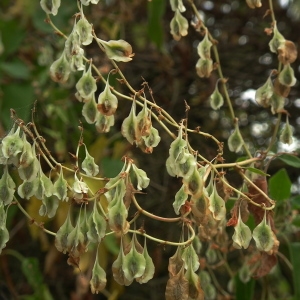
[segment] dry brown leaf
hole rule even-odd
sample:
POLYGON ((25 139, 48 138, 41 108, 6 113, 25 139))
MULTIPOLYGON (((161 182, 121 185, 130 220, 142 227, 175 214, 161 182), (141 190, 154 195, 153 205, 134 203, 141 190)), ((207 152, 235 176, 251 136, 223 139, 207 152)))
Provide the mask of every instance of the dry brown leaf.
POLYGON ((280 83, 277 77, 274 82, 274 91, 279 95, 286 98, 289 95, 290 91, 291 88, 288 86, 286 86, 280 83))
POLYGON ((280 62, 284 64, 293 63, 297 58, 298 54, 297 49, 295 45, 292 41, 286 40, 284 45, 278 48, 278 58, 280 62))
POLYGON ((268 274, 277 263, 277 258, 275 254, 269 255, 265 252, 262 252, 261 255, 260 260, 260 264, 259 262, 258 267, 255 271, 253 275, 253 277, 257 279, 258 278, 262 277, 268 274))
POLYGON ((169 262, 168 269, 170 277, 176 276, 180 271, 181 270, 183 265, 183 261, 181 257, 181 251, 183 251, 179 248, 177 248, 177 250, 173 256, 169 258, 169 262))

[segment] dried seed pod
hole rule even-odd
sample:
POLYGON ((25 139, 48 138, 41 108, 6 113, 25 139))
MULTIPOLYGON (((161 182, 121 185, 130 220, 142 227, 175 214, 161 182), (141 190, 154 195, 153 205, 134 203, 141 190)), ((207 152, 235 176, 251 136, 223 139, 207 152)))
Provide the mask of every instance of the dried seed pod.
POLYGON ((152 124, 150 117, 150 111, 147 107, 147 105, 146 98, 144 102, 143 108, 137 116, 137 125, 138 129, 140 132, 140 134, 142 137, 149 136, 150 132, 151 132, 152 124))
POLYGON ((284 64, 284 65, 289 63, 289 64, 293 63, 297 59, 298 53, 297 49, 295 45, 292 41, 286 40, 285 43, 278 47, 278 58, 280 62, 284 64))
POLYGON ((213 63, 212 59, 208 58, 200 58, 197 62, 196 66, 196 70, 199 77, 201 78, 206 77, 206 78, 210 77, 211 73, 213 70, 213 63))
POLYGON ((247 5, 251 8, 253 9, 258 8, 262 6, 261 1, 262 0, 246 0, 247 5))
POLYGON ((170 32, 175 40, 178 41, 180 40, 182 36, 186 36, 188 33, 188 27, 189 27, 187 19, 180 13, 179 9, 175 9, 175 14, 170 23, 170 28, 171 28, 170 32))
POLYGON ((110 127, 114 125, 115 120, 114 115, 108 116, 103 115, 100 113, 98 113, 96 117, 97 122, 96 120, 95 126, 98 132, 103 133, 109 132, 110 131, 110 127))
POLYGON ((111 91, 109 83, 109 79, 107 79, 105 87, 103 92, 101 92, 98 98, 98 102, 97 107, 98 111, 104 115, 109 116, 114 115, 116 110, 118 106, 118 100, 117 98, 111 91))
POLYGON ((165 294, 165 299, 168 300, 188 300, 189 298, 189 283, 188 279, 184 276, 184 267, 182 267, 179 272, 175 275, 169 278, 167 282, 165 294))

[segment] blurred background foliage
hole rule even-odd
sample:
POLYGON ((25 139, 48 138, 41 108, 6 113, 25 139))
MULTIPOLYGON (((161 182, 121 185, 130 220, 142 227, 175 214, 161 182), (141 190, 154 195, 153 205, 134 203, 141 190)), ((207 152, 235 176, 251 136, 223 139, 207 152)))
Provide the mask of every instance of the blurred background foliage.
MULTIPOLYGON (((167 217, 174 215, 172 204, 174 195, 180 186, 180 181, 168 177, 164 166, 171 140, 164 131, 160 131, 162 141, 152 155, 141 155, 140 150, 130 146, 120 134, 121 121, 128 115, 131 103, 120 100, 115 127, 107 134, 98 134, 93 126, 85 123, 81 116, 82 104, 75 99, 75 84, 81 74, 73 75, 66 84, 62 85, 52 82, 49 76, 49 66, 62 52, 64 41, 44 20, 45 16, 37 0, 1 0, 0 7, 0 137, 11 128, 10 108, 14 108, 20 118, 30 122, 35 101, 34 121, 40 133, 46 138, 49 149, 58 160, 66 164, 74 163, 68 152, 75 153, 80 132, 77 127, 82 120, 84 129, 84 140, 102 171, 103 176, 112 177, 118 173, 122 165, 120 159, 125 153, 135 158, 151 179, 151 184, 141 201, 145 209, 167 217)), ((225 142, 233 127, 227 110, 213 111, 207 101, 215 86, 217 75, 213 73, 209 79, 199 79, 194 69, 198 58, 196 48, 202 37, 190 26, 188 36, 176 42, 171 38, 169 24, 173 14, 167 0, 142 1, 138 0, 101 0, 97 6, 92 5, 84 9, 87 19, 92 22, 97 36, 105 40, 121 38, 129 42, 136 54, 130 63, 119 65, 129 82, 137 91, 145 79, 148 83, 157 104, 166 110, 178 121, 185 117, 184 99, 191 108, 189 112, 189 128, 200 126, 202 131, 210 133, 225 142)), ((218 47, 224 75, 228 78, 229 91, 236 114, 240 121, 242 132, 251 150, 266 148, 277 118, 268 110, 258 106, 254 100, 254 91, 266 81, 271 70, 277 67, 277 57, 269 51, 268 43, 270 39, 264 32, 265 27, 270 27, 270 17, 263 17, 267 8, 265 0, 261 9, 250 10, 244 1, 231 0, 223 1, 205 1, 195 0, 205 23, 219 43, 218 47)), ((23 299, 93 299, 88 291, 88 281, 77 271, 66 265, 65 257, 57 252, 53 245, 53 239, 32 226, 25 226, 27 220, 15 209, 10 209, 8 220, 11 238, 6 249, 14 249, 17 253, 8 251, 1 256, 1 299, 6 299, 5 291, 12 293, 14 297, 29 295, 23 299)), ((146 285, 133 284, 124 291, 111 280, 108 287, 109 299, 163 299, 165 285, 167 278, 167 259, 175 252, 173 248, 152 245, 151 252, 156 268, 155 278, 146 285)), ((274 0, 274 8, 279 30, 286 38, 300 45, 300 0, 274 0)), ((300 57, 293 65, 298 82, 292 89, 286 105, 294 131, 294 142, 289 148, 277 142, 273 151, 299 151, 300 145, 300 57)), ((78 11, 76 1, 63 1, 58 15, 52 18, 55 25, 67 35, 72 31, 74 13, 78 11)), ((292 294, 292 279, 284 267, 270 275, 268 284, 279 282, 276 293, 265 299, 283 299, 282 295, 292 294)), ((94 42, 86 48, 86 57, 91 58, 105 77, 113 67, 94 42)), ((159 222, 144 220, 147 232, 160 238, 174 240, 178 239, 179 231, 164 224, 164 231, 159 222)), ((299 198, 300 184, 299 169, 288 165, 287 170, 291 184, 290 206, 296 211, 300 209, 299 198)), ((44 222, 55 231, 65 219, 67 206, 60 208, 54 220, 42 219, 38 214, 39 203, 32 201, 27 205, 28 212, 35 218, 44 222)), ((210 160, 217 154, 215 145, 209 140, 190 135, 191 144, 210 160)), ((101 251, 102 263, 109 266, 117 250, 116 240, 107 238, 101 251)), ((130 92, 111 74, 111 85, 126 94, 130 92)), ((277 159, 270 167, 268 172, 272 175, 286 165, 277 159)), ((238 186, 242 180, 231 171, 228 175, 229 180, 238 186)), ((89 270, 93 258, 87 257, 83 260, 83 271, 89 270)), ((225 158, 229 163, 236 160, 236 154, 226 152, 225 158)), ((189 20, 193 19, 192 11, 187 4, 185 15, 189 20)), ((260 294, 265 283, 258 283, 256 293, 260 294)), ((221 271, 219 280, 223 285, 227 278, 221 271)), ((281 250, 289 257, 287 241, 281 250)), ((280 204, 278 210, 283 212, 287 204, 280 204)), ((98 82, 98 93, 105 87, 98 82)), ((238 293, 245 295, 245 290, 239 288, 238 293)), ((288 237, 299 241, 299 235, 288 237)), ((94 299, 107 299, 103 294, 94 299)), ((95 186, 95 191, 102 186, 95 186)))

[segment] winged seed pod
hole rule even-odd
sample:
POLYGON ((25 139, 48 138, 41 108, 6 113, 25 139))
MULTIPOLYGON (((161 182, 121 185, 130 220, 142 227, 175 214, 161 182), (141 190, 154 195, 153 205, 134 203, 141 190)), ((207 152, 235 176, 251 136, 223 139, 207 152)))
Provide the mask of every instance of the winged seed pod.
POLYGON ((231 134, 228 139, 228 146, 230 151, 234 152, 238 152, 242 149, 243 145, 243 140, 239 130, 239 126, 238 126, 237 122, 236 122, 234 131, 231 134))
POLYGON ((95 95, 94 93, 90 99, 86 99, 86 101, 83 106, 82 110, 82 114, 88 124, 93 124, 97 121, 99 113, 95 99, 95 95))
POLYGON ((145 237, 144 244, 143 252, 142 254, 145 260, 146 264, 144 272, 142 276, 137 278, 135 280, 141 284, 146 283, 151 279, 153 278, 155 270, 155 267, 153 262, 152 259, 148 253, 146 239, 145 237))
POLYGON ((73 196, 74 198, 79 200, 83 199, 84 195, 88 193, 88 187, 86 183, 82 181, 77 178, 76 173, 74 175, 74 182, 72 188, 73 192, 73 196))
POLYGON ((68 201, 67 192, 68 190, 67 185, 67 181, 64 179, 63 174, 62 168, 61 167, 60 173, 58 178, 54 184, 53 189, 53 195, 55 195, 59 200, 64 201, 68 201))
POLYGON ((176 11, 177 9, 181 12, 185 12, 186 10, 185 6, 183 5, 183 1, 181 0, 170 0, 170 3, 172 11, 176 11))
POLYGON ((265 212, 264 217, 261 222, 261 223, 257 225, 257 226, 253 231, 253 237, 256 243, 256 246, 259 251, 263 251, 267 252, 271 250, 274 244, 274 242, 273 233, 271 228, 268 223, 267 225, 266 216, 266 209, 265 212))
POLYGON ((271 76, 269 76, 269 77, 264 85, 257 89, 256 93, 255 94, 255 99, 258 104, 266 108, 269 106, 270 106, 270 100, 274 92, 274 89, 273 84, 271 78, 271 76))
POLYGON ((110 131, 110 127, 114 125, 115 120, 114 115, 108 116, 103 115, 100 113, 98 113, 96 117, 96 121, 95 126, 98 132, 103 133, 105 133, 110 131))
POLYGON ((31 149, 36 146, 34 145, 32 145, 27 141, 26 136, 27 135, 23 134, 23 148, 19 161, 19 165, 23 167, 27 167, 33 161, 35 157, 35 152, 31 149))
POLYGON ((278 31, 276 22, 274 25, 273 32, 273 37, 269 43, 270 51, 274 53, 277 53, 279 48, 283 47, 285 43, 285 39, 282 34, 278 31))
POLYGON ((286 123, 283 128, 279 138, 280 142, 284 143, 285 144, 291 145, 293 142, 293 136, 292 127, 290 126, 288 116, 286 122, 286 123))
POLYGON ((212 109, 217 110, 221 108, 219 107, 222 107, 224 103, 224 100, 222 95, 219 91, 218 86, 218 82, 217 82, 214 90, 210 97, 210 104, 212 108, 212 109))
POLYGON ((67 243, 69 234, 71 233, 74 228, 71 221, 70 212, 70 208, 66 219, 62 226, 59 229, 56 234, 55 239, 55 245, 58 251, 63 252, 61 253, 66 253, 68 249, 68 245, 67 243))
POLYGON ((45 12, 47 14, 51 14, 55 16, 56 15, 61 4, 61 0, 41 0, 40 3, 41 7, 45 12))
POLYGON ((274 92, 270 100, 271 110, 272 113, 274 114, 280 112, 284 107, 285 102, 285 98, 283 96, 279 95, 275 92, 274 92))
POLYGON ((128 212, 122 198, 118 199, 115 205, 111 207, 108 207, 108 220, 111 231, 112 230, 118 233, 122 233, 124 234, 128 232, 129 228, 129 224, 127 220, 128 214, 128 212))
POLYGON ((138 252, 136 248, 136 235, 134 232, 132 239, 130 243, 130 250, 125 256, 123 260, 122 269, 124 273, 125 278, 129 281, 131 281, 137 278, 139 278, 144 274, 146 267, 146 261, 144 255, 138 252))
POLYGON ((88 45, 92 43, 93 39, 92 30, 92 26, 87 20, 84 15, 82 9, 80 13, 81 14, 81 18, 77 23, 75 27, 75 30, 79 36, 81 44, 84 45, 88 45))
POLYGON ((84 50, 81 48, 79 48, 78 51, 78 53, 71 56, 70 61, 70 70, 73 72, 79 71, 83 71, 85 70, 85 66, 83 62, 84 60, 84 50))
POLYGON ((121 131, 122 135, 126 138, 129 143, 133 145, 133 143, 134 143, 140 139, 138 132, 136 113, 136 105, 135 100, 133 100, 131 110, 128 117, 125 118, 122 124, 121 131))
POLYGON ((8 205, 12 202, 16 186, 13 180, 8 172, 8 167, 6 166, 8 165, 4 166, 4 170, 2 176, 0 180, 0 205, 8 205))
POLYGON ((262 0, 246 0, 247 5, 251 8, 253 9, 258 8, 262 6, 261 1, 262 0))
POLYGON ((41 200, 45 198, 45 197, 49 197, 52 196, 53 192, 53 184, 51 180, 46 176, 40 168, 39 171, 37 179, 37 186, 35 192, 35 194, 36 198, 41 200))
POLYGON ((103 290, 105 288, 107 280, 106 279, 106 274, 104 270, 100 265, 98 258, 98 254, 97 252, 93 269, 92 270, 92 277, 90 281, 91 292, 94 294, 96 293, 97 294, 103 290))
POLYGON ((76 18, 75 20, 72 31, 65 42, 65 46, 64 51, 65 54, 67 59, 71 59, 72 56, 77 55, 79 54, 81 47, 80 48, 81 42, 80 44, 80 39, 79 35, 76 30, 76 18))
POLYGON ((189 300, 189 283, 188 279, 184 276, 184 267, 182 266, 179 272, 173 276, 168 279, 166 287, 165 295, 165 299, 168 300, 189 300))
POLYGON ((85 144, 84 143, 85 151, 85 158, 83 161, 81 166, 82 168, 88 176, 94 177, 95 176, 99 173, 99 166, 95 164, 94 158, 90 155, 85 144))
POLYGON ((216 184, 214 184, 212 193, 209 197, 209 209, 212 213, 215 220, 221 220, 225 218, 226 213, 226 209, 224 200, 220 197, 217 191, 216 184))
POLYGON ((193 244, 190 244, 190 245, 183 249, 181 257, 184 263, 184 267, 187 271, 190 267, 192 271, 195 272, 197 271, 200 265, 199 260, 199 258, 193 246, 193 244))
POLYGON ((98 102, 97 107, 98 111, 104 115, 109 116, 114 115, 116 110, 118 106, 118 100, 117 98, 111 91, 109 83, 109 78, 107 78, 106 84, 103 92, 101 92, 98 98, 98 102))
POLYGON ((175 201, 173 203, 173 207, 176 214, 178 215, 180 214, 180 210, 181 206, 185 204, 186 200, 188 199, 188 195, 185 191, 185 187, 183 184, 182 186, 176 194, 175 197, 175 201))
POLYGON ((88 68, 83 74, 81 78, 79 80, 76 85, 76 88, 79 94, 83 99, 90 99, 97 89, 96 80, 92 75, 91 68, 92 64, 91 62, 88 68))
POLYGON ((71 72, 70 64, 66 57, 65 51, 63 51, 60 57, 55 61, 54 61, 50 67, 50 76, 53 81, 61 83, 65 83, 68 79, 71 72))
POLYGON ((210 77, 211 73, 213 70, 213 63, 212 59, 208 58, 200 58, 197 62, 196 66, 196 70, 199 77, 201 78, 205 77, 206 78, 210 77))
POLYGON ((48 216, 48 218, 51 218, 55 216, 57 209, 59 205, 59 200, 56 196, 52 196, 50 197, 44 197, 42 200, 42 204, 39 210, 39 215, 42 216, 48 216))
POLYGON ((2 153, 4 157, 8 159, 14 157, 15 157, 20 153, 22 153, 24 145, 23 140, 20 136, 20 127, 17 127, 16 131, 15 132, 15 127, 13 127, 7 136, 4 137, 2 141, 2 153))
POLYGON ((234 228, 234 232, 235 231, 232 237, 233 241, 233 247, 240 249, 243 247, 245 249, 247 249, 252 238, 252 236, 250 228, 242 221, 241 216, 240 208, 239 207, 239 212, 238 221, 234 228))
POLYGON ((203 191, 204 182, 199 173, 199 172, 196 165, 193 169, 193 170, 190 175, 183 178, 183 183, 185 187, 185 192, 193 196, 193 197, 197 197, 201 195, 203 191))
POLYGON ((283 85, 288 86, 290 87, 295 85, 297 80, 296 79, 294 75, 294 71, 293 68, 291 68, 290 64, 285 64, 278 77, 279 82, 283 85))
POLYGON ((171 143, 169 151, 170 159, 176 163, 183 163, 185 162, 187 158, 185 155, 186 152, 185 151, 187 148, 187 143, 185 139, 183 139, 182 134, 183 127, 181 126, 180 125, 178 133, 178 137, 171 143))
POLYGON ((132 53, 132 49, 131 45, 127 42, 123 40, 113 40, 107 41, 109 42, 99 39, 96 40, 104 47, 106 55, 109 57, 107 58, 114 60, 118 62, 126 62, 131 61, 133 56, 134 56, 134 53, 132 53))
POLYGON ((144 170, 137 168, 135 164, 132 164, 131 170, 130 170, 134 175, 137 180, 137 189, 140 190, 141 190, 148 187, 150 180, 147 176, 146 172, 144 170))
POLYGON ((212 43, 209 39, 208 34, 208 30, 206 30, 205 35, 202 41, 198 44, 197 48, 198 54, 202 59, 210 59, 211 57, 211 48, 213 44, 212 43))
POLYGON ((35 150, 33 147, 33 152, 34 158, 33 160, 28 166, 24 167, 21 165, 18 169, 18 173, 19 175, 22 180, 32 181, 37 178, 36 177, 38 173, 40 168, 41 168, 39 160, 35 157, 35 150))
POLYGON ((0 255, 2 251, 6 246, 6 244, 9 240, 9 233, 6 227, 7 210, 5 211, 4 205, 1 201, 0 204, 0 255))
POLYGON ((175 14, 170 23, 170 28, 171 28, 170 32, 175 40, 178 41, 180 40, 182 36, 186 36, 188 33, 188 22, 186 18, 180 13, 179 9, 176 9, 175 14))
POLYGON ((22 184, 18 186, 18 195, 23 199, 30 199, 36 192, 38 186, 38 182, 36 178, 35 180, 31 181, 24 180, 22 184))
POLYGON ((143 108, 138 114, 137 117, 137 126, 141 136, 149 136, 150 132, 151 132, 152 124, 150 117, 151 116, 150 111, 147 107, 147 104, 146 99, 145 97, 143 108))

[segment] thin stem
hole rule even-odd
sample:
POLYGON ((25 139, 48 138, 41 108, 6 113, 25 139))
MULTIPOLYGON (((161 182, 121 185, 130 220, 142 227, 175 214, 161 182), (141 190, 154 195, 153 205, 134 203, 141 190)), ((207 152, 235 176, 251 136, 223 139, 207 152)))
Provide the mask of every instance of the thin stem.
POLYGON ((19 202, 14 195, 14 200, 17 205, 24 215, 34 224, 39 227, 45 232, 51 235, 56 236, 56 233, 53 232, 48 230, 43 227, 43 224, 40 224, 33 219, 26 211, 19 202))
POLYGON ((276 20, 273 7, 273 1, 271 0, 269 0, 269 6, 272 20, 273 24, 274 22, 275 24, 276 20))
POLYGON ((182 220, 182 218, 181 217, 173 218, 166 218, 155 215, 151 213, 150 213, 142 208, 138 203, 134 195, 132 195, 132 198, 133 202, 138 210, 138 212, 147 216, 150 218, 164 222, 177 222, 182 220))

